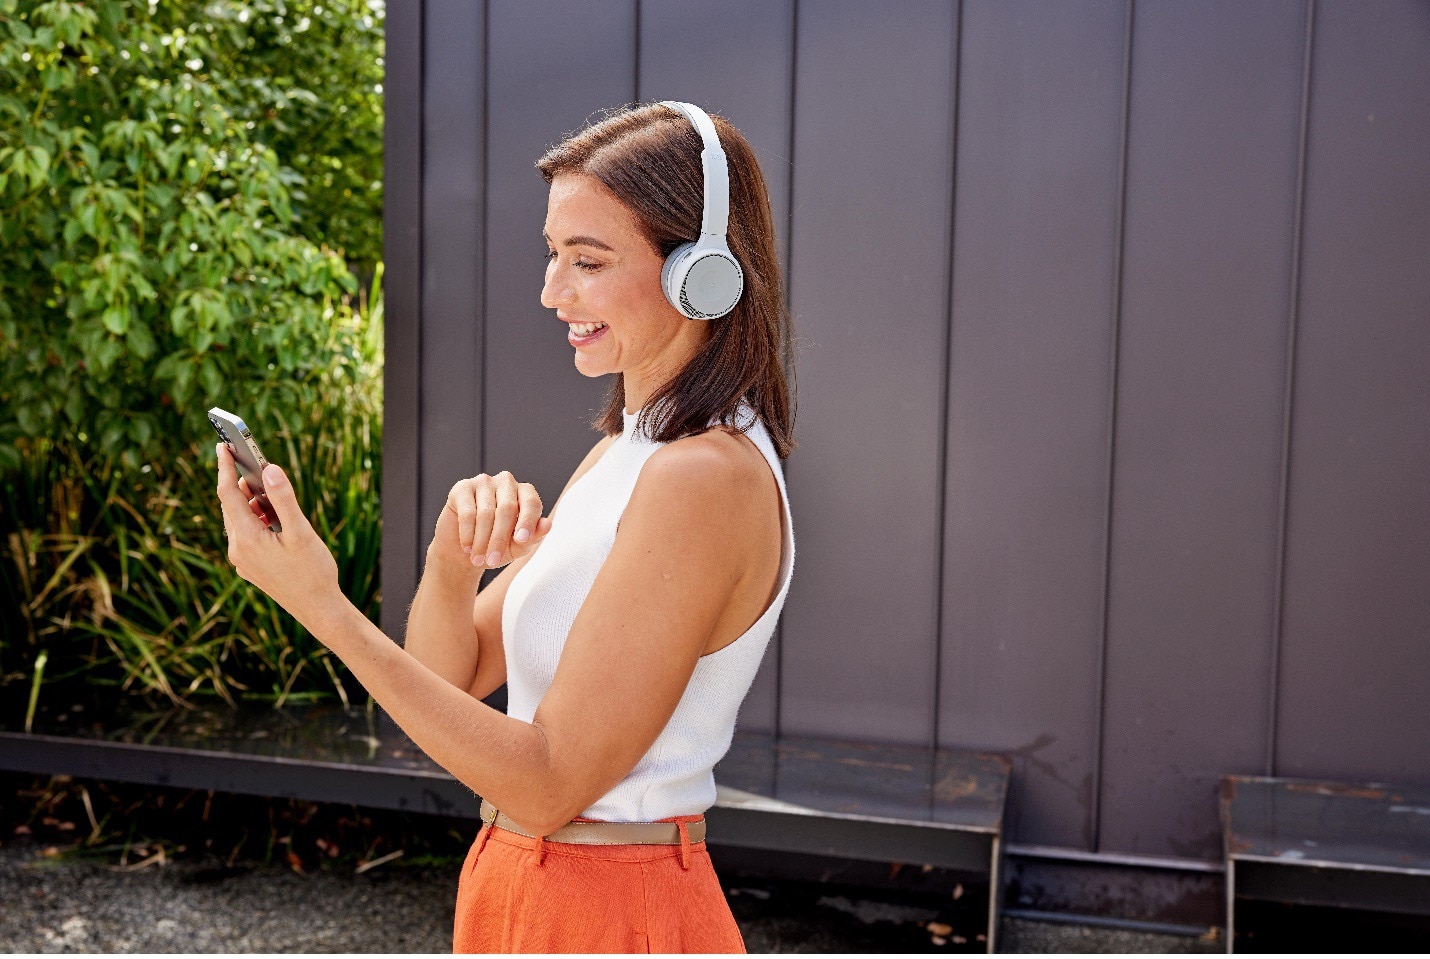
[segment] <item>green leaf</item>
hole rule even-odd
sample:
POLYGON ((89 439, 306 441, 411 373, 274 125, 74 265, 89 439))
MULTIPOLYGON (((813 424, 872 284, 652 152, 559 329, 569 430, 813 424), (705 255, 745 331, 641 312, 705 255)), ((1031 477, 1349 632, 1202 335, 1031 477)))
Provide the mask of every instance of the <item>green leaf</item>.
POLYGON ((83 426, 84 414, 84 399, 79 390, 71 390, 64 404, 64 411, 69 422, 73 426, 83 426))
POLYGON ((127 346, 138 359, 147 359, 155 353, 157 345, 147 323, 142 321, 131 322, 126 339, 127 346))
POLYGON ((117 336, 122 336, 129 328, 130 309, 121 305, 108 307, 103 313, 101 319, 106 329, 117 336))
POLYGON ((206 394, 209 398, 218 399, 223 386, 223 378, 217 364, 212 356, 206 356, 202 362, 199 377, 206 394))
POLYGON ((172 330, 175 335, 184 336, 188 328, 189 308, 185 303, 181 302, 172 309, 170 313, 170 325, 172 330))
POLYGON ((29 155, 28 172, 31 190, 37 189, 44 183, 49 171, 51 160, 51 154, 46 149, 37 145, 26 147, 23 152, 29 155))
POLYGON ((123 425, 118 423, 112 423, 105 428, 99 440, 100 449, 112 451, 119 448, 125 431, 123 425))
POLYGON ((25 434, 32 437, 42 435, 44 430, 45 422, 37 407, 33 405, 26 405, 18 408, 14 411, 18 425, 25 434))
POLYGON ((91 354, 101 371, 108 371, 123 353, 123 344, 120 340, 112 338, 105 338, 91 354))
POLYGON ((99 205, 91 199, 81 207, 77 218, 86 234, 93 236, 98 236, 97 220, 99 212, 99 205))
POLYGON ((145 416, 139 416, 130 421, 130 433, 135 445, 140 448, 146 448, 154 435, 153 426, 149 417, 145 416))

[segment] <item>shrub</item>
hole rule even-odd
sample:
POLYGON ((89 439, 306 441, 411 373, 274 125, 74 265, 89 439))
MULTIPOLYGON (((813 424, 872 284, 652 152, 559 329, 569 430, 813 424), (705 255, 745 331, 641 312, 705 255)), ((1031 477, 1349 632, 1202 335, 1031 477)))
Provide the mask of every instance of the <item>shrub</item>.
POLYGON ((127 467, 177 452, 206 407, 218 404, 257 416, 305 406, 304 384, 333 363, 325 333, 356 285, 341 256, 301 233, 294 206, 303 178, 281 162, 272 142, 325 144, 286 121, 290 105, 311 123, 324 119, 315 96, 287 79, 254 75, 292 35, 273 31, 274 11, 302 8, 300 4, 230 2, 139 4, 0 1, 0 407, 0 468, 17 466, 16 439, 67 436, 121 454, 127 467))
POLYGON ((289 469, 315 525, 336 550, 345 592, 370 615, 376 615, 382 303, 367 307, 347 263, 379 277, 382 5, 378 0, 198 0, 63 2, 0 0, 0 684, 23 682, 35 692, 77 678, 177 701, 201 695, 287 699, 348 694, 340 668, 281 609, 240 581, 228 566, 213 491, 213 436, 202 411, 217 404, 245 416, 271 456, 289 469))
MULTIPOLYGON (((14 639, 0 643, 0 688, 45 690, 71 697, 75 683, 139 694, 152 703, 186 703, 195 697, 245 698, 276 702, 347 697, 357 690, 341 665, 284 610, 238 577, 229 563, 216 497, 212 434, 199 434, 179 457, 128 471, 110 454, 83 455, 75 445, 46 439, 20 442, 21 467, 0 475, 0 629, 14 639)), ((380 296, 371 309, 358 311, 332 335, 348 343, 355 376, 324 374, 316 383, 317 401, 304 410, 274 412, 271 423, 255 427, 266 453, 288 469, 305 512, 336 555, 343 592, 373 620, 381 606, 377 575, 380 534, 382 307, 380 296)), ((11 694, 5 718, 14 723, 23 697, 11 694)))

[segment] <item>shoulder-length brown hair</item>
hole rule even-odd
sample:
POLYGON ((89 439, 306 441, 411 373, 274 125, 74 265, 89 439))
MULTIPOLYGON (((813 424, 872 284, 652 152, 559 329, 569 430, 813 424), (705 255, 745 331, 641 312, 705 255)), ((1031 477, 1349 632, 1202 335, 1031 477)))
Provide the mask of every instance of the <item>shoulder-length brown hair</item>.
MULTIPOLYGON (((745 399, 762 420, 781 460, 793 450, 793 368, 789 320, 776 253, 773 220, 765 184, 753 151, 741 133, 725 119, 712 115, 729 167, 730 197, 728 245, 744 271, 744 292, 732 313, 709 322, 711 335, 701 351, 649 398, 637 427, 660 443, 703 432, 714 418, 746 428, 732 416, 745 399)), ((618 109, 550 148, 535 164, 548 184, 561 174, 581 173, 597 178, 634 214, 644 234, 663 258, 680 245, 698 239, 703 204, 702 139, 689 121, 671 108, 655 103, 618 109)), ((625 402, 623 379, 618 375, 592 427, 614 436, 622 431, 625 402)))

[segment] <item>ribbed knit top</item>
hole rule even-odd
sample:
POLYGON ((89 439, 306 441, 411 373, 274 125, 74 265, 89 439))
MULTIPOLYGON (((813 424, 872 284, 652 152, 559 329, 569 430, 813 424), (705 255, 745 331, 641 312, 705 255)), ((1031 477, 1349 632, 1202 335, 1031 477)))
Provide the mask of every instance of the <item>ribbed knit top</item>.
MULTIPOLYGON (((503 606, 502 625, 508 680, 508 715, 530 722, 554 678, 560 654, 577 615, 614 544, 619 523, 645 461, 662 446, 636 430, 639 413, 624 412, 624 430, 592 467, 565 492, 557 517, 540 548, 510 582, 503 606)), ((738 709, 753 682, 789 590, 794 557, 792 523, 781 464, 767 431, 748 403, 743 403, 731 425, 744 430, 765 457, 778 483, 783 513, 783 541, 778 594, 760 618, 734 642, 700 658, 676 709, 657 739, 626 778, 579 815, 587 818, 617 822, 646 822, 679 815, 701 814, 715 803, 716 791, 712 769, 731 745, 738 709)))

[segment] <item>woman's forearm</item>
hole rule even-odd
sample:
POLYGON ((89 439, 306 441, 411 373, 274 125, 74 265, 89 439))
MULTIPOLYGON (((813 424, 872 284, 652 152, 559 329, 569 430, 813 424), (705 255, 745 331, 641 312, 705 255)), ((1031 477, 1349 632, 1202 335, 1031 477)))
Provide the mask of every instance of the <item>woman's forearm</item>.
POLYGON ((469 574, 437 563, 429 557, 409 611, 404 647, 415 659, 459 689, 469 691, 476 675, 479 649, 473 623, 473 602, 480 585, 482 568, 473 567, 469 574))
MULTIPOLYGON (((377 702, 422 751, 476 793, 490 801, 522 825, 544 835, 564 824, 552 820, 565 803, 554 783, 546 741, 539 727, 501 713, 446 682, 386 636, 346 600, 330 604, 304 625, 342 660, 377 702)), ((409 630, 409 645, 416 634, 409 630)))

